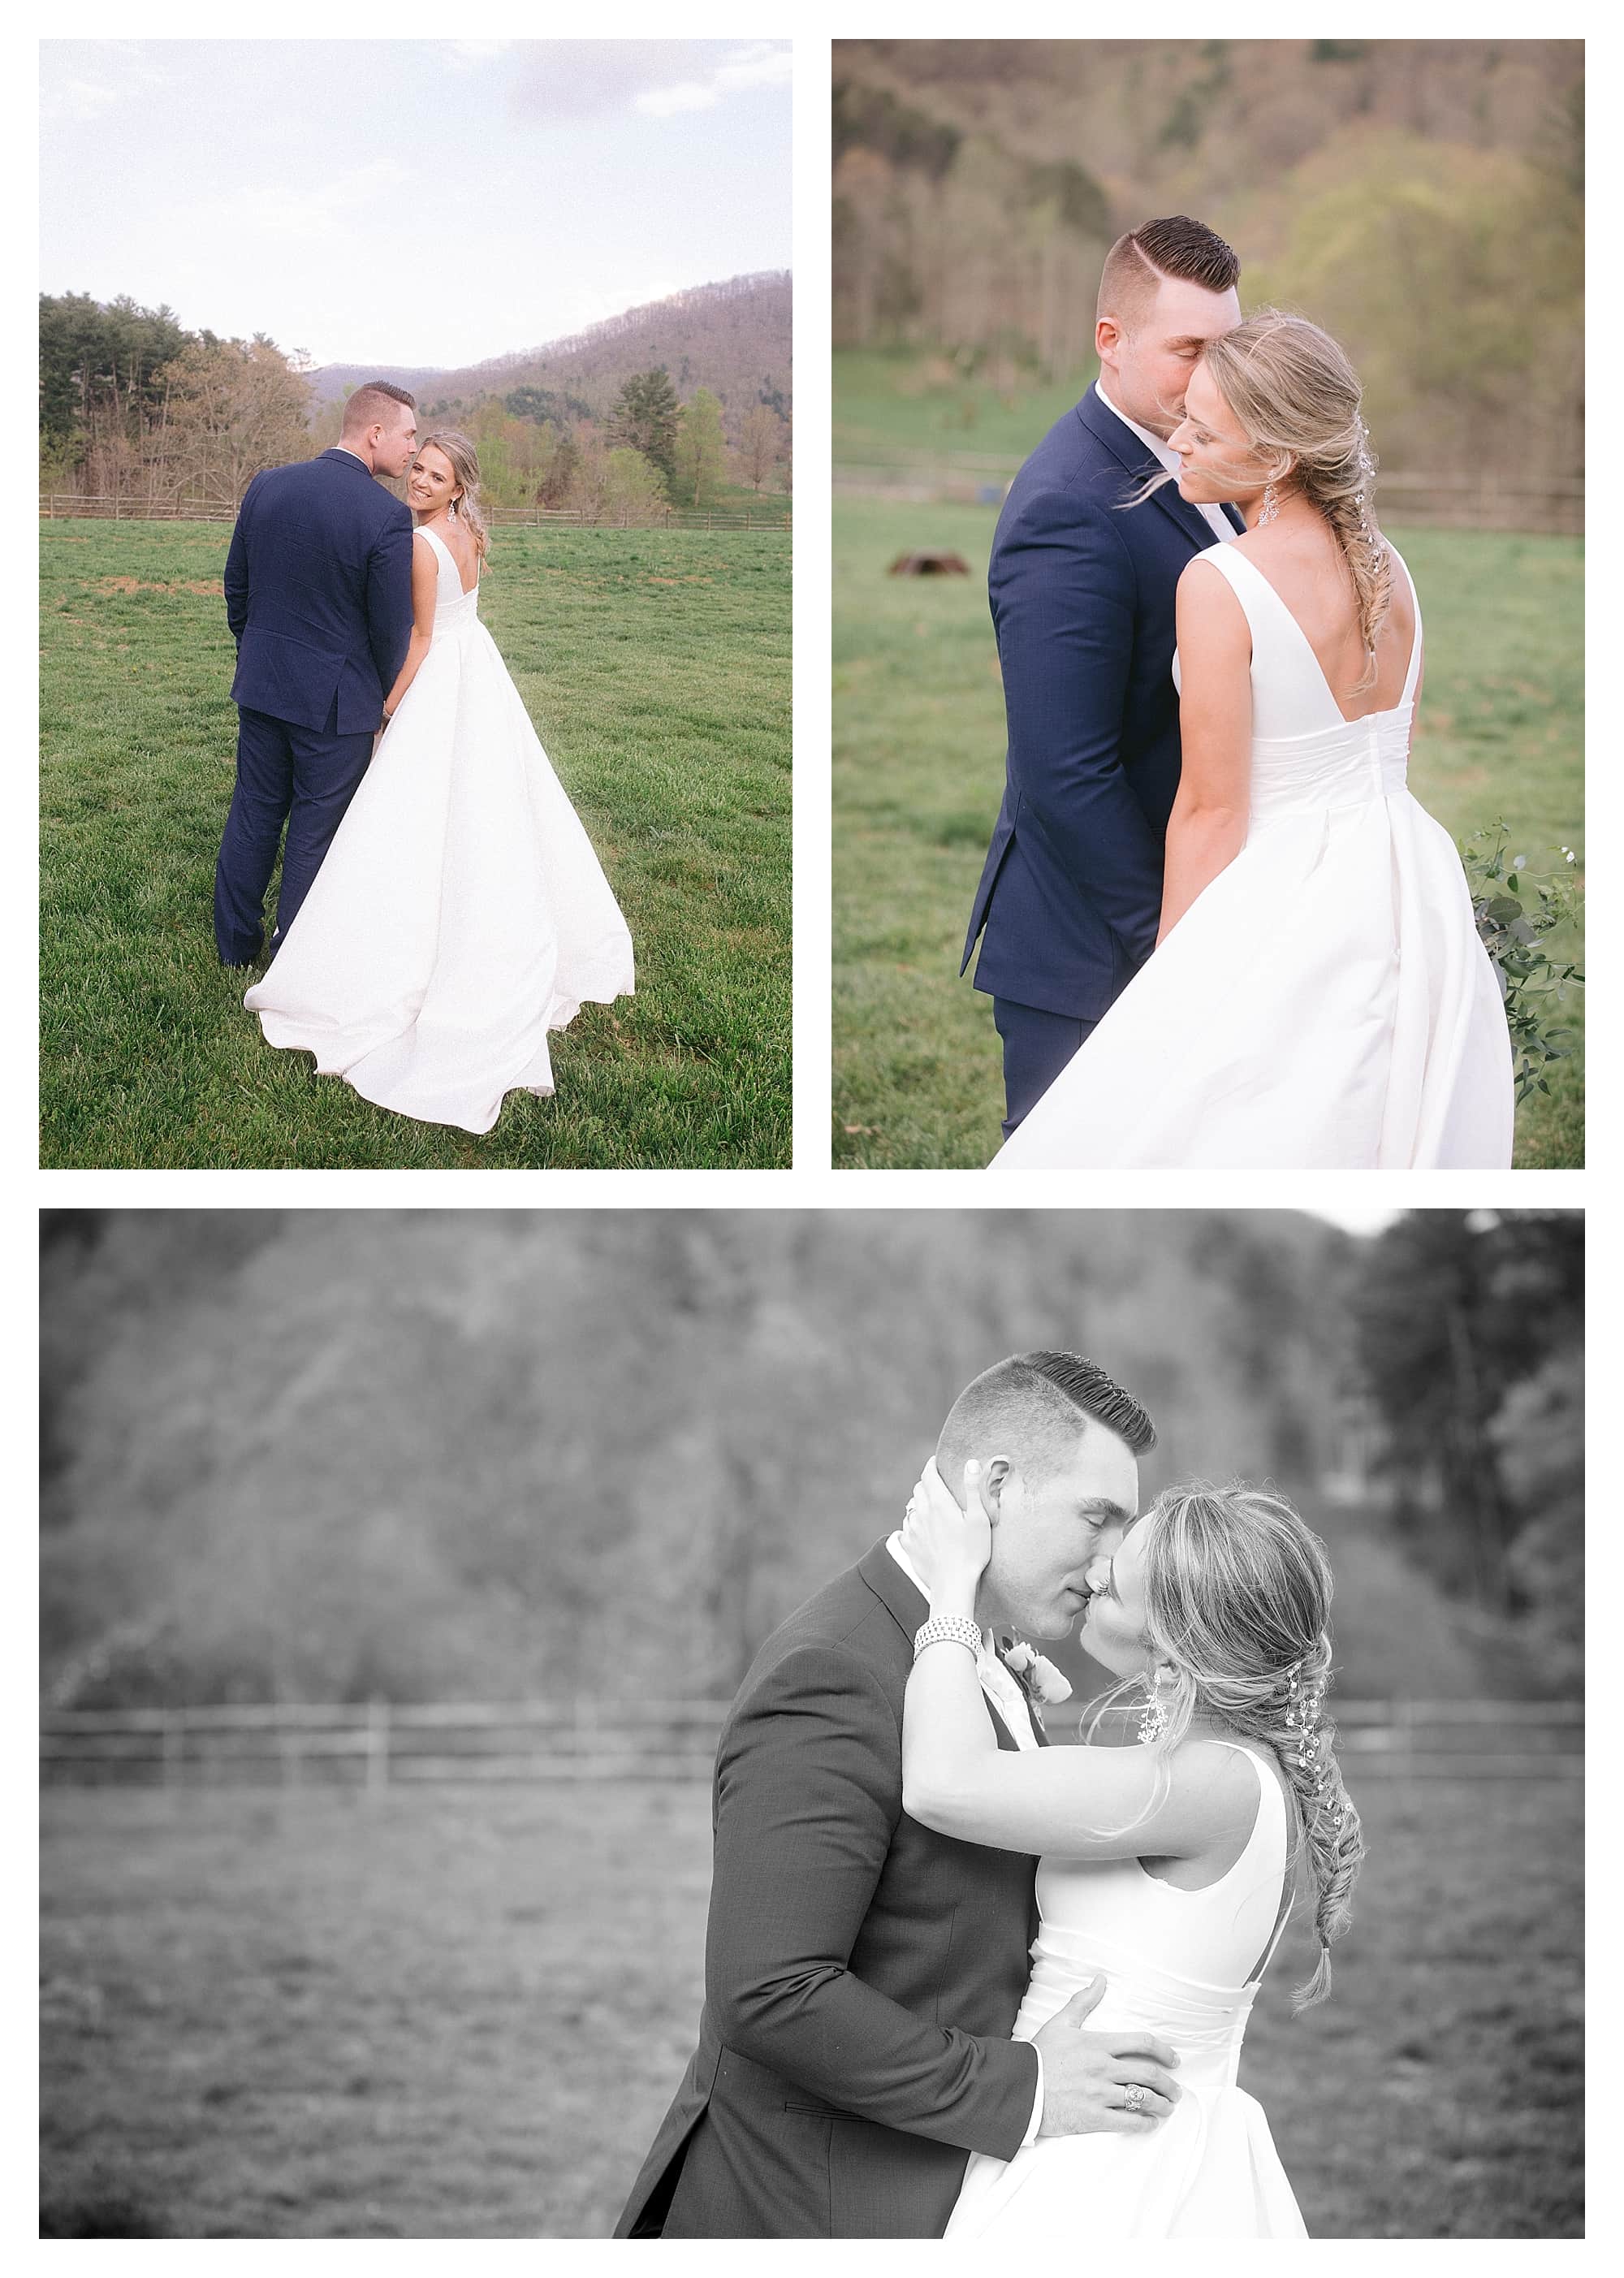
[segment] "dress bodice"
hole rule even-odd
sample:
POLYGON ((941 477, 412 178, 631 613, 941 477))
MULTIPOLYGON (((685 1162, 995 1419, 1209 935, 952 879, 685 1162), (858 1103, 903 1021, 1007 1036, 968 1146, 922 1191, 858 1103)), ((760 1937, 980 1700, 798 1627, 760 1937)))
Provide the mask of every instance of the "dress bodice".
POLYGON ((1286 1806, 1279 1784, 1255 1753, 1245 1750, 1257 1774, 1260 1795, 1256 1816, 1242 1854, 1219 1879, 1200 1890, 1183 1890, 1153 1877, 1137 1859, 1103 1861, 1044 1857, 1038 1869, 1036 1892, 1041 1922, 1029 1990, 1014 2033, 1028 2039, 1096 1971, 1106 1975, 1108 1991, 1088 2022, 1091 2030, 1148 2030, 1170 2040, 1180 2053, 1180 2080, 1233 2083, 1246 2025, 1264 1968, 1273 1951, 1289 1847, 1286 1806))
POLYGON ((1171 2045, 1178 2056, 1178 2100, 1159 2125, 1128 2135, 1105 2130, 1039 2137, 1007 2161, 974 2152, 945 2236, 988 2240, 1005 2256, 1045 2240, 1065 2246, 1155 2239, 1197 2242, 1307 2236, 1261 2106, 1237 2082, 1242 2035, 1271 1947, 1288 1856, 1286 1800, 1269 1768, 1251 1749, 1243 1749, 1256 1769, 1261 1800, 1248 1841, 1232 1868, 1203 1890, 1182 1891, 1150 1877, 1137 1860, 1098 1861, 1044 1858, 1036 1886, 1042 1919, 1030 1988, 1013 2031, 1029 2040, 1094 1973, 1104 1973, 1107 1990, 1086 2021, 1091 2033, 1150 2032, 1171 2045))
MULTIPOLYGON (((1359 805, 1406 789, 1411 726, 1422 648, 1420 601, 1414 598, 1414 629, 1405 684, 1398 705, 1351 722, 1344 718, 1307 635, 1265 575, 1238 547, 1224 543, 1196 557, 1212 564, 1229 582, 1247 619, 1253 642, 1250 675, 1253 711, 1250 806, 1253 829, 1285 817, 1359 805)), ((1407 567, 1390 546, 1393 565, 1408 579, 1407 567)), ((1175 652, 1172 677, 1182 692, 1179 661, 1175 652)))
POLYGON ((432 638, 438 640, 442 634, 477 617, 478 581, 465 593, 461 582, 461 573, 449 547, 435 532, 420 525, 415 534, 431 545, 437 560, 438 581, 432 638))

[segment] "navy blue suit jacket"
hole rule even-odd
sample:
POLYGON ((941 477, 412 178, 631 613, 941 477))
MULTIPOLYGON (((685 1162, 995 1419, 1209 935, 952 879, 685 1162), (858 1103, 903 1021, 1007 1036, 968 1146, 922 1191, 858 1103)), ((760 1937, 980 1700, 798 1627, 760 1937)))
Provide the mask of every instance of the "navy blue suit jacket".
POLYGON ((354 454, 334 447, 314 459, 263 471, 248 486, 233 531, 224 580, 228 622, 239 649, 232 696, 236 704, 313 730, 326 728, 336 700, 338 734, 370 733, 381 724, 383 699, 404 661, 413 623, 411 585, 412 516, 408 508, 383 487, 354 454))
MULTIPOLYGON (((937 1835, 903 1811, 901 1731, 913 1635, 929 1608, 881 1542, 785 1621, 759 1652, 721 1731, 713 1786, 714 1855, 699 2044, 621 2216, 617 2237, 934 2237, 945 2228, 972 2150, 1012 2158, 1030 2122, 1040 2071, 1033 2049, 1010 2037, 1029 1976, 1028 1948, 1036 1931, 1033 1858, 937 1835)), ((988 1707, 1001 1748, 1016 1739, 988 1707)))
POLYGON ((1008 730, 1005 792, 972 910, 961 971, 984 933, 974 986, 999 997, 1082 1021, 1100 1018, 1154 949, 1161 910, 1164 833, 1180 776, 1178 707, 1171 677, 1177 581, 1187 562, 1215 542, 1211 525, 1169 482, 1139 507, 1120 509, 1143 477, 1162 471, 1150 452, 1091 389, 1033 450, 1013 483, 999 521, 989 568, 989 595, 1003 680, 1008 730))

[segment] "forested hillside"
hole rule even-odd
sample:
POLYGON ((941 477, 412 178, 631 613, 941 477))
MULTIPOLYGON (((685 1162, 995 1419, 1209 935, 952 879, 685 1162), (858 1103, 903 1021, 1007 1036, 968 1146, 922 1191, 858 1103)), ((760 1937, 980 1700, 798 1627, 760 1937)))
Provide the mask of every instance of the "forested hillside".
POLYGON ((507 1696, 585 1686, 675 1693, 731 1689, 765 1633, 806 1591, 894 1524, 949 1403, 967 1377, 1010 1349, 1058 1344, 1094 1353, 1147 1403, 1163 1430, 1146 1486, 1192 1475, 1271 1475, 1327 1533, 1340 1578, 1339 1648, 1354 1686, 1437 1693, 1476 1689, 1481 1624, 1514 1616, 1556 1682, 1561 1621, 1577 1637, 1577 1214, 1477 1227, 1460 1212, 1421 1212, 1373 1243, 1289 1212, 157 1212, 47 1214, 43 1257, 43 1680, 58 1703, 175 1698, 507 1696), (1462 1629, 1440 1588, 1480 1622, 1462 1629))
POLYGON ((1576 41, 1152 40, 836 42, 834 53, 834 271, 835 345, 942 349, 969 366, 1060 378, 1090 371, 1095 294, 1103 251, 1120 232, 1155 215, 1189 211, 1215 226, 1240 253, 1243 308, 1275 302, 1300 308, 1343 338, 1367 382, 1370 421, 1390 465, 1470 467, 1499 455, 1521 479, 1580 470, 1582 400, 1582 43, 1576 41))
POLYGON ((430 417, 530 387, 569 401, 582 416, 603 416, 629 377, 663 364, 681 396, 703 385, 713 390, 734 423, 755 401, 766 402, 787 419, 791 409, 791 279, 789 272, 766 272, 697 287, 632 310, 568 338, 461 369, 420 371, 392 367, 375 372, 353 364, 317 367, 309 374, 316 404, 325 406, 365 378, 385 377, 413 391, 430 417))
POLYGON ((461 371, 346 364, 309 371, 263 335, 241 341, 186 330, 168 307, 145 310, 126 296, 103 304, 85 294, 41 296, 41 487, 169 512, 190 504, 229 511, 261 468, 313 455, 339 440, 343 397, 364 378, 391 378, 418 398, 420 427, 454 423, 471 432, 480 451, 483 495, 492 506, 547 506, 596 519, 658 520, 675 508, 708 507, 729 489, 758 494, 789 491, 791 420, 790 278, 776 271, 703 287, 631 311, 570 339, 461 371))

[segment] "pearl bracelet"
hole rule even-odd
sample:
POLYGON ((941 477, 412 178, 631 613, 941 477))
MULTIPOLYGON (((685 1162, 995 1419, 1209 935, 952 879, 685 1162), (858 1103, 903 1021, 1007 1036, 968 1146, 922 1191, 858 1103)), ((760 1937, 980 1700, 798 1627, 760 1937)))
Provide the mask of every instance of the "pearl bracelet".
POLYGON ((981 1649, 981 1632, 975 1622, 965 1617, 933 1616, 916 1632, 913 1641, 915 1659, 930 1646, 939 1642, 954 1642, 963 1646, 978 1658, 981 1649))

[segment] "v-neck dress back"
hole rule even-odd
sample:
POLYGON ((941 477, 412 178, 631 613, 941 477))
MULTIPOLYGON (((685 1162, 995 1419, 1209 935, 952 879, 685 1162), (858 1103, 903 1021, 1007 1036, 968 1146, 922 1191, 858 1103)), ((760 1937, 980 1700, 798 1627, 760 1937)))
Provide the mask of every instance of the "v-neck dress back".
POLYGON ((1306 2229, 1260 2103, 1238 2085, 1243 2039, 1261 1982, 1284 1924, 1281 1902, 1295 1838, 1279 1780, 1253 1749, 1241 1749, 1256 1771, 1260 1799, 1250 1836, 1235 1864, 1207 1887, 1186 1891, 1152 1877, 1139 1860, 1090 1861, 1044 1856, 1036 1875, 1041 1930, 1033 1949, 1033 1973, 1012 2037, 1028 2041, 1098 1974, 1108 1990, 1086 2022, 1089 2031, 1154 2034, 1176 2050, 1180 2098, 1167 2119, 1148 2132, 1041 2136, 1008 2162, 972 2154, 946 2236, 993 2238, 1007 2252, 1037 2239, 1093 2244, 1137 2238, 1305 2238, 1306 2229))
MULTIPOLYGON (((1407 790, 1407 761, 1422 641, 1419 599, 1407 675, 1398 704, 1352 721, 1343 715, 1307 636, 1277 592, 1238 545, 1218 544, 1199 555, 1229 582, 1252 633, 1249 819, 1244 847, 1192 905, 995 1158, 992 1167, 1500 1168, 1511 1163, 1514 1090, 1510 1042, 1498 982, 1476 932, 1468 887, 1455 844, 1407 790)), ((1409 577, 1395 551, 1394 575, 1409 577)))

